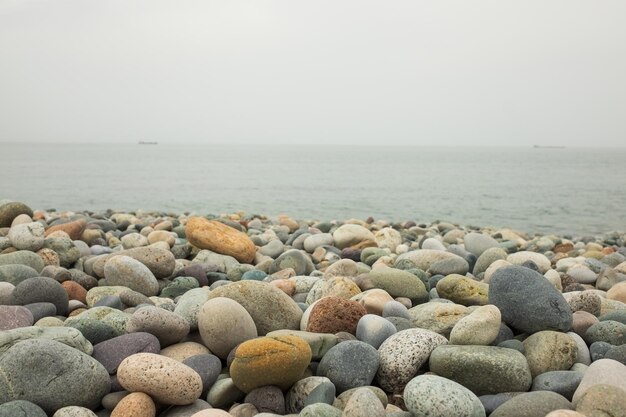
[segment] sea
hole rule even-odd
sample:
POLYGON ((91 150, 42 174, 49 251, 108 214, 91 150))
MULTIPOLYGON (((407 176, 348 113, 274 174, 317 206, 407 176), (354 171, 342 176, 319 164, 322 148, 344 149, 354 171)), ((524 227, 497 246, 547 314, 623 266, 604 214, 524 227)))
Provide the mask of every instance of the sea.
POLYGON ((35 209, 80 210, 101 211, 107 209, 131 211, 139 209, 172 213, 220 214, 238 212, 271 216, 285 214, 304 220, 376 219, 397 222, 412 220, 418 223, 445 221, 467 226, 510 228, 533 234, 556 234, 577 237, 626 230, 626 148, 445 147, 267 145, 152 144, 70 144, 0 143, 0 198, 23 202, 35 209))

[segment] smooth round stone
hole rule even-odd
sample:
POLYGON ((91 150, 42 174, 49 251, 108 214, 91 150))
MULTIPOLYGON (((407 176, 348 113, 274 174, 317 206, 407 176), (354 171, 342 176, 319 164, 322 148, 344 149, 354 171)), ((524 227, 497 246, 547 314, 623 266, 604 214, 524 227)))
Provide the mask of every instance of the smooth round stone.
POLYGON ((305 252, 295 249, 291 249, 281 254, 270 266, 269 273, 273 274, 282 270, 291 268, 295 271, 296 275, 309 275, 315 268, 310 258, 305 252))
POLYGON ((367 314, 361 318, 357 324, 356 335, 357 339, 370 345, 375 349, 376 349, 389 337, 397 332, 395 326, 390 322, 384 318, 373 314, 367 314))
POLYGON ((500 332, 501 316, 499 309, 493 305, 486 305, 476 309, 467 316, 460 319, 451 330, 450 337, 450 343, 456 345, 489 345, 494 342, 500 332))
POLYGON ((567 334, 553 331, 542 331, 534 334, 525 339, 523 343, 524 344, 525 356, 529 366, 533 378, 542 373, 551 371, 568 370, 575 363, 578 351, 578 347, 574 339, 567 334))
POLYGON ((126 417, 130 416, 135 417, 154 417, 156 414, 156 407, 151 397, 143 392, 134 392, 127 395, 123 398, 121 400, 113 410, 110 417, 126 417))
POLYGON ((551 330, 568 331, 572 324, 572 311, 562 295, 541 274, 528 268, 517 266, 512 266, 499 269, 493 274, 489 287, 489 302, 499 308, 504 322, 517 329, 529 333, 533 333, 544 330, 551 330))
POLYGON ((560 409, 561 410, 556 410, 549 413, 544 417, 586 417, 586 416, 577 412, 572 410, 568 410, 560 409))
POLYGON ((360 225, 354 224, 344 224, 336 229, 333 233, 332 237, 333 237, 336 247, 341 249, 358 244, 364 241, 370 241, 375 242, 376 239, 374 235, 371 231, 360 225))
POLYGON ((182 342, 174 344, 162 349, 159 354, 176 360, 183 363, 185 359, 198 355, 209 354, 211 353, 208 348, 201 344, 196 342, 190 341, 182 342))
POLYGON ((104 274, 108 284, 115 286, 124 286, 147 296, 153 296, 158 294, 159 290, 159 285, 155 277, 149 269, 142 263, 128 256, 114 256, 108 259, 104 267, 104 274))
POLYGON ((331 348, 324 356, 321 360, 317 368, 317 375, 327 377, 335 386, 338 392, 342 392, 352 388, 370 385, 376 373, 379 363, 379 355, 377 350, 369 344, 359 341, 346 341, 331 348))
POLYGON ((333 246, 334 242, 333 236, 329 233, 319 233, 311 235, 305 239, 303 247, 307 252, 312 253, 320 246, 328 245, 333 246))
POLYGON ((405 297, 410 299, 415 302, 427 300, 427 291, 423 282, 415 275, 409 272, 393 268, 377 268, 368 273, 367 277, 374 287, 384 290, 392 297, 405 297))
POLYGON ((607 359, 612 359, 626 365, 626 344, 623 345, 610 347, 604 356, 607 359))
POLYGON ((44 249, 50 249, 57 255, 61 266, 66 268, 70 268, 77 262, 81 255, 80 251, 69 237, 47 237, 44 241, 44 249))
POLYGON ((138 353, 125 358, 118 367, 117 376, 118 380, 122 387, 131 392, 144 392, 159 402, 165 404, 183 405, 192 403, 199 398, 202 392, 202 381, 200 376, 191 368, 173 359, 151 353, 138 353))
POLYGON ((626 344, 626 324, 610 320, 599 322, 589 327, 584 336, 585 341, 589 344, 599 341, 607 342, 613 345, 619 345, 626 344))
POLYGON ((521 392, 510 392, 508 393, 502 393, 490 395, 483 395, 479 397, 479 401, 480 400, 485 410, 487 415, 489 415, 497 408, 505 402, 514 397, 521 394, 521 392))
POLYGON ((572 278, 575 282, 583 284, 593 284, 597 279, 597 274, 584 265, 576 264, 567 269, 567 275, 572 278))
POLYGON ((26 265, 16 264, 9 264, 7 265, 0 265, 0 283, 10 283, 15 286, 21 282, 26 279, 41 276, 35 269, 26 265))
POLYGON ((112 295, 110 296, 106 296, 97 301, 94 305, 94 307, 102 307, 104 306, 119 310, 123 310, 124 306, 119 296, 112 295))
POLYGON ((592 386, 602 384, 615 386, 623 390, 626 390, 626 366, 612 359, 599 359, 591 364, 585 373, 581 382, 573 395, 572 401, 575 406, 578 402, 592 386))
POLYGON ((256 388, 267 385, 275 385, 286 390, 302 377, 311 360, 311 349, 306 341, 296 336, 278 336, 274 337, 263 337, 246 341, 240 344, 235 351, 233 360, 230 366, 230 375, 234 383, 241 391, 248 393, 256 388))
POLYGON ((362 292, 351 298, 351 300, 356 301, 363 306, 368 314, 382 315, 385 304, 389 302, 394 300, 386 291, 378 288, 373 288, 362 292))
POLYGON ((335 397, 335 387, 329 379, 324 377, 309 377, 299 380, 288 390, 286 397, 286 409, 287 413, 299 413, 302 409, 311 404, 319 403, 332 404, 335 397))
POLYGON ((44 238, 45 228, 40 222, 33 222, 31 223, 21 224, 11 227, 7 236, 11 242, 12 246, 19 250, 26 250, 35 252, 42 248, 44 244, 44 238))
POLYGON ((146 246, 129 249, 118 252, 114 254, 101 256, 93 263, 93 272, 100 277, 104 277, 104 268, 107 261, 114 256, 128 256, 140 262, 147 267, 157 279, 167 278, 171 276, 175 268, 176 260, 173 254, 169 250, 152 246, 146 246))
POLYGON ((481 273, 483 273, 488 269, 490 265, 499 260, 506 260, 508 255, 506 251, 501 248, 497 247, 493 247, 488 249, 481 254, 476 261, 472 272, 476 276, 481 273))
POLYGON ((606 342, 598 341, 592 343, 589 348, 592 361, 596 361, 604 358, 607 352, 611 349, 612 345, 606 342))
POLYGON ((434 375, 422 375, 411 379, 405 388, 403 396, 406 407, 414 417, 445 417, 452 416, 485 417, 485 410, 482 404, 476 395, 466 388, 456 382, 434 375))
POLYGON ((128 333, 141 332, 146 332, 152 334, 157 337, 162 348, 163 348, 180 341, 189 333, 190 329, 189 323, 183 318, 174 313, 158 307, 148 306, 141 308, 133 313, 128 322, 126 329, 128 333))
POLYGON ((385 410, 383 405, 375 394, 370 390, 366 388, 358 388, 352 395, 348 401, 343 411, 342 417, 359 417, 363 416, 376 417, 385 417, 385 410))
POLYGON ((34 322, 34 318, 32 312, 28 308, 21 306, 14 306, 0 305, 0 331, 2 331, 32 326, 34 322))
POLYGON ((63 281, 62 285, 68 295, 69 300, 76 300, 86 304, 87 290, 78 283, 73 281, 63 281))
POLYGON ((622 416, 626 415, 626 391, 617 387, 610 385, 604 385, 600 384, 591 387, 579 400, 576 407, 577 412, 581 413, 587 416, 622 416))
POLYGON ((0 404, 14 400, 28 400, 38 405, 49 414, 60 408, 71 405, 83 406, 89 408, 95 408, 100 402, 103 396, 110 391, 110 382, 109 375, 103 366, 93 358, 77 350, 58 342, 41 338, 18 342, 0 357, 0 374, 5 376, 0 381, 0 404))
MULTIPOLYGON (((424 249, 410 251, 398 256, 395 262, 396 267, 399 267, 402 263, 407 262, 415 267, 428 272, 432 265, 442 261, 453 259, 464 261, 468 268, 469 267, 463 258, 450 252, 438 250, 424 249)), ((467 269, 466 271, 461 274, 467 273, 467 269)))
POLYGON ((335 276, 340 276, 353 277, 357 276, 359 272, 357 263, 350 259, 341 259, 328 266, 324 272, 324 277, 329 278, 335 276))
POLYGON ((516 350, 523 354, 525 353, 524 345, 522 344, 524 343, 519 340, 515 339, 510 339, 499 343, 497 346, 500 347, 512 349, 516 350))
POLYGON ((568 332, 567 334, 572 337, 576 344, 577 348, 576 363, 587 365, 591 363, 590 353, 589 348, 584 340, 577 334, 573 332, 568 332))
POLYGON ((599 322, 598 318, 592 314, 584 311, 577 311, 573 313, 572 331, 581 336, 584 337, 588 328, 594 324, 599 322))
POLYGON ((150 232, 147 237, 149 243, 154 244, 158 242, 165 242, 170 248, 174 246, 176 242, 175 234, 164 230, 155 230, 157 231, 150 232))
POLYGON ((149 244, 147 237, 144 236, 138 233, 130 233, 121 237, 122 245, 124 249, 128 249, 146 246, 150 245, 149 244))
POLYGON ((45 266, 42 258, 35 253, 30 251, 25 251, 23 250, 5 254, 0 254, 0 266, 7 265, 13 265, 18 264, 27 266, 33 269, 39 273, 43 270, 44 266, 45 266))
POLYGON ((275 386, 263 386, 255 389, 248 393, 244 399, 245 403, 253 404, 259 412, 264 413, 264 412, 273 413, 280 415, 284 415, 286 411, 285 406, 285 398, 281 389, 275 386))
POLYGON ((464 246, 467 251, 479 257, 486 251, 491 248, 499 248, 499 243, 494 239, 488 235, 480 233, 471 232, 464 236, 464 246))
POLYGON ((326 353, 330 349, 338 343, 338 337, 334 334, 315 333, 296 330, 279 330, 268 333, 267 336, 271 337, 276 336, 286 336, 288 335, 300 337, 308 343, 312 352, 312 360, 320 360, 326 353))
POLYGON ((25 204, 20 202, 4 201, 4 203, 0 203, 0 228, 10 227, 14 219, 20 215, 25 214, 32 218, 33 214, 32 209, 25 204))
POLYGON ((385 391, 394 393, 399 392, 417 372, 420 367, 427 361, 433 350, 437 347, 448 343, 446 338, 434 332, 423 329, 408 329, 399 332, 393 335, 383 342, 379 349, 379 356, 380 362, 377 373, 376 378, 379 384, 385 391))
POLYGON ((317 333, 337 333, 343 331, 355 335, 358 322, 366 313, 366 309, 356 301, 347 300, 339 297, 329 296, 317 301, 314 305, 311 306, 305 331, 317 333))
POLYGON ((268 256, 274 259, 281 255, 284 250, 284 244, 278 239, 273 239, 266 244, 261 247, 258 252, 263 255, 268 256))
POLYGON ((607 298, 610 299, 619 301, 626 304, 626 282, 621 282, 612 286, 607 292, 607 298))
POLYGON ((442 279, 436 284, 437 292, 441 298, 445 298, 450 300, 457 304, 468 306, 477 305, 486 305, 488 302, 489 285, 485 284, 464 276, 455 274, 451 274, 442 279))
POLYGON ((442 260, 432 263, 426 271, 432 275, 440 274, 444 276, 454 274, 464 275, 468 272, 470 267, 467 261, 463 258, 455 254, 456 257, 442 260))
POLYGON ((185 233, 189 243, 201 249, 207 249, 217 253, 233 257, 243 263, 251 263, 255 256, 256 252, 256 248, 254 244, 246 234, 221 222, 200 217, 190 217, 186 225, 185 233))
POLYGON ((233 382, 232 378, 219 378, 211 387, 207 395, 207 401, 211 406, 216 407, 226 408, 243 399, 245 395, 233 382))
POLYGON ((581 381, 584 374, 580 372, 565 370, 567 371, 549 371, 536 376, 533 380, 531 391, 550 391, 555 392, 569 400, 571 400, 574 393, 581 381))
POLYGON ((41 339, 52 340, 66 345, 88 355, 92 354, 93 348, 92 344, 76 329, 63 327, 24 327, 0 332, 0 356, 2 355, 13 346, 19 342, 34 339, 41 339))
POLYGON ((403 304, 395 300, 390 300, 384 304, 381 316, 385 318, 393 317, 397 317, 404 318, 408 320, 411 318, 408 312, 408 308, 403 304))
POLYGON ((507 261, 514 265, 520 266, 529 261, 533 262, 539 268, 539 272, 542 274, 548 271, 551 267, 551 263, 549 259, 544 255, 539 253, 528 251, 522 251, 510 254, 508 254, 507 261))
POLYGON ((76 406, 68 406, 60 409, 55 412, 52 417, 98 417, 94 412, 87 408, 76 406))
POLYGON ((220 360, 217 356, 210 354, 200 354, 184 359, 182 362, 196 371, 202 377, 203 392, 207 392, 217 379, 222 369, 222 364, 220 360))
POLYGON ((374 232, 375 240, 379 248, 385 248, 391 250, 394 254, 398 246, 402 244, 402 236, 400 232, 390 227, 385 227, 378 231, 374 232))
POLYGON ((556 393, 548 391, 536 391, 518 395, 507 401, 491 413, 490 417, 545 417, 545 415, 555 410, 566 409, 573 409, 573 407, 567 399, 556 393))
POLYGON ((21 400, 13 400, 0 405, 0 417, 47 417, 46 412, 42 408, 35 404, 29 401, 21 400))
POLYGON ((272 330, 291 329, 296 330, 300 328, 300 322, 303 313, 296 302, 275 286, 262 282, 247 280, 221 286, 212 290, 209 295, 208 300, 219 297, 225 297, 234 300, 246 309, 254 321, 259 336, 265 335, 272 330))
POLYGON ((378 387, 374 386, 365 386, 351 389, 343 392, 337 396, 333 403, 333 406, 341 410, 343 410, 353 394, 358 390, 362 389, 362 388, 370 390, 378 399, 381 404, 386 408, 388 404, 388 399, 387 395, 383 390, 378 387))
POLYGON ((233 348, 244 341, 252 339, 258 336, 256 326, 252 318, 246 309, 237 302, 229 298, 223 297, 217 297, 207 301, 203 304, 198 314, 198 326, 200 334, 204 344, 215 354, 220 358, 225 359, 233 348))
MULTIPOLYGON (((298 415, 300 417, 342 417, 342 411, 328 404, 322 403, 315 403, 305 406, 298 415)), ((274 414, 271 415, 274 416, 274 414)))
POLYGON ((494 394, 505 392, 526 391, 531 387, 532 377, 525 357, 518 351, 511 349, 488 346, 470 346, 439 346, 431 353, 429 362, 430 370, 443 377, 457 382, 469 389, 477 395, 494 394))
POLYGON ((331 277, 331 278, 320 280, 315 284, 307 296, 306 302, 310 305, 311 304, 319 299, 326 297, 331 296, 349 299, 362 292, 357 284, 351 279, 344 277, 331 277))
POLYGON ((69 299, 67 293, 60 283, 51 278, 41 277, 36 277, 27 279, 18 284, 13 292, 13 297, 16 303, 20 305, 24 305, 39 302, 49 302, 55 305, 58 314, 64 316, 68 314, 68 305, 69 299))
POLYGON ((115 374, 119 365, 126 358, 137 353, 159 353, 161 349, 158 339, 153 334, 142 332, 130 333, 113 338, 97 344, 93 348, 93 357, 105 367, 109 374, 115 374))
POLYGON ((418 305, 408 310, 411 320, 411 324, 416 327, 430 330, 445 336, 449 336, 452 329, 460 319, 470 314, 471 310, 464 306, 452 303, 430 302, 427 303, 418 305))
POLYGON ((602 303, 601 298, 598 294, 588 291, 584 291, 570 297, 567 301, 570 307, 573 312, 584 311, 594 315, 595 316, 599 316, 601 312, 601 305, 602 303))
MULTIPOLYGON (((24 306, 30 311, 33 316, 33 321, 36 322, 42 318, 47 317, 56 316, 56 307, 54 304, 47 302, 39 302, 37 303, 28 304, 24 306)), ((0 317, 2 316, 0 313, 0 317)))
POLYGON ((442 242, 434 238, 426 238, 421 244, 421 249, 438 250, 445 251, 446 249, 442 242))
POLYGON ((174 313, 184 318, 190 324, 190 332, 193 332, 198 329, 198 316, 201 308, 208 299, 209 291, 205 288, 195 288, 186 292, 177 300, 175 310, 174 308, 174 313))

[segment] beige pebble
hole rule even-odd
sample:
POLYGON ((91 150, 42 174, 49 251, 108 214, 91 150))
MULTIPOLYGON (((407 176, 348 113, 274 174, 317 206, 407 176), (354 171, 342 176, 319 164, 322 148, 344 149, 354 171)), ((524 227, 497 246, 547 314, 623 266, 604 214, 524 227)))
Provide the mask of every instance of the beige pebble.
POLYGON ((143 392, 135 392, 127 395, 119 402, 112 412, 110 417, 155 417, 156 413, 156 407, 151 397, 143 392))

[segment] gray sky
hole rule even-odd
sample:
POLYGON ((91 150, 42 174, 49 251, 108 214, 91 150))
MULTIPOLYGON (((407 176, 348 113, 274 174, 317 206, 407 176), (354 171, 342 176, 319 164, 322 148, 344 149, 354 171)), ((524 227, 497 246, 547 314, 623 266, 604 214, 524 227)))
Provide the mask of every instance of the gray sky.
POLYGON ((626 146, 626 0, 450 1, 283 0, 259 1, 0 0, 0 141, 129 142, 144 140, 220 143, 307 143, 453 145, 527 145, 536 143, 575 146, 626 146))

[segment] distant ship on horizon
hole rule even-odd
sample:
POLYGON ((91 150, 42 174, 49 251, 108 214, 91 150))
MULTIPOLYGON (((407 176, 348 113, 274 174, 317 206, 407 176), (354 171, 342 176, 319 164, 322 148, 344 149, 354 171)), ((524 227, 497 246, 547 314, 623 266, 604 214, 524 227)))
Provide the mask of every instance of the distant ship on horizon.
POLYGON ((156 145, 159 143, 155 141, 139 141, 138 144, 141 145, 156 145))
POLYGON ((553 149, 564 149, 565 147, 566 146, 558 145, 534 145, 533 148, 553 149))

